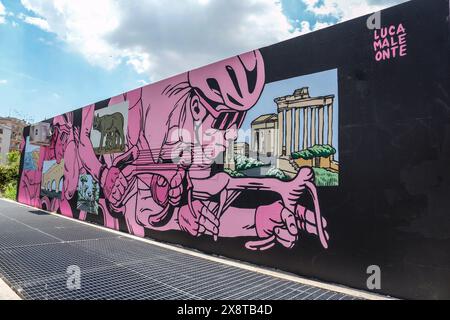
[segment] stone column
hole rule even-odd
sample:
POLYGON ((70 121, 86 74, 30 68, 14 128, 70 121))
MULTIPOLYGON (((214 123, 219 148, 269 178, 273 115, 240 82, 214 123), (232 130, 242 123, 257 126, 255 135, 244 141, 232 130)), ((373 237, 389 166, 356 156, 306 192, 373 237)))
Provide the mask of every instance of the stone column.
POLYGON ((258 138, 259 136, 258 143, 258 154, 260 154, 263 149, 264 143, 264 139, 263 132, 265 131, 261 130, 258 130, 258 138))
POLYGON ((284 139, 284 111, 279 111, 278 114, 278 156, 282 156, 283 155, 284 139))
POLYGON ((271 130, 270 133, 270 140, 271 146, 270 151, 272 156, 274 156, 274 153, 275 155, 277 151, 276 149, 276 145, 275 136, 276 130, 271 130))
POLYGON ((299 108, 295 108, 294 110, 295 114, 295 122, 294 120, 295 125, 294 142, 294 152, 299 151, 299 147, 300 131, 300 110, 299 108))
POLYGON ((331 104, 329 105, 328 106, 328 133, 327 144, 332 145, 333 143, 333 105, 331 104))
POLYGON ((225 152, 225 158, 224 167, 233 170, 235 170, 234 155, 234 150, 235 140, 231 141, 229 141, 229 145, 225 152))
POLYGON ((307 149, 308 147, 308 117, 309 115, 308 108, 303 108, 303 150, 307 149))
POLYGON ((286 112, 286 128, 285 132, 286 136, 286 144, 285 142, 286 148, 286 155, 290 155, 292 151, 291 152, 292 140, 292 109, 288 109, 286 112))
POLYGON ((318 132, 318 144, 322 145, 324 140, 324 106, 320 106, 318 110, 318 127, 319 125, 318 132))
POLYGON ((311 108, 311 130, 310 134, 311 140, 311 146, 314 146, 316 143, 316 122, 315 124, 316 116, 316 108, 311 108))
POLYGON ((256 140, 256 130, 252 129, 251 134, 251 139, 250 148, 252 152, 256 152, 256 146, 255 148, 256 140))

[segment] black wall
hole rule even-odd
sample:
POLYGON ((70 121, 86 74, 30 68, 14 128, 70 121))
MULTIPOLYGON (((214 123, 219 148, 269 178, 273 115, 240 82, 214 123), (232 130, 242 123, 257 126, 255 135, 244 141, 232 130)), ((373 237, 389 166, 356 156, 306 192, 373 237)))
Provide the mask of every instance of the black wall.
POLYGON ((382 26, 403 23, 407 33, 407 56, 380 62, 375 61, 373 48, 374 32, 366 27, 367 16, 261 49, 266 65, 267 82, 338 68, 339 86, 339 110, 340 186, 335 188, 319 188, 321 208, 329 223, 330 249, 323 250, 316 238, 303 237, 291 252, 280 247, 266 252, 248 252, 238 239, 220 239, 217 244, 205 239, 195 239, 180 233, 147 233, 150 237, 191 246, 201 250, 273 267, 303 275, 367 290, 367 266, 378 265, 381 269, 381 289, 376 292, 402 298, 450 299, 450 170, 449 23, 449 0, 416 0, 382 11, 382 26))
POLYGON ((404 298, 450 298, 450 172, 449 23, 449 2, 445 0, 417 0, 383 11, 381 17, 383 26, 402 23, 407 30, 407 57, 378 62, 374 60, 373 33, 366 26, 367 16, 292 40, 262 49, 267 66, 267 74, 271 81, 337 67, 339 76, 339 110, 340 186, 336 188, 322 188, 319 195, 323 212, 329 221, 329 231, 332 236, 330 249, 325 252, 318 250, 318 244, 298 245, 296 255, 284 255, 280 252, 275 259, 265 259, 264 264, 285 261, 287 270, 362 288, 366 287, 366 268, 370 265, 380 265, 382 277, 380 292, 404 298))

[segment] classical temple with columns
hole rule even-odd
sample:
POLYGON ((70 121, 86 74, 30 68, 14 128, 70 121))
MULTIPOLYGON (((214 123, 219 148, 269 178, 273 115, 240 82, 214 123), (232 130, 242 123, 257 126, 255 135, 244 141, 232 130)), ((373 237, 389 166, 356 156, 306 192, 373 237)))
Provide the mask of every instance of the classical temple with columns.
POLYGON ((278 121, 277 126, 278 130, 277 151, 277 167, 286 173, 291 176, 295 175, 298 168, 292 161, 290 156, 292 153, 307 149, 316 145, 333 145, 333 108, 335 96, 331 95, 311 97, 307 86, 294 91, 292 95, 275 98, 274 101, 277 105, 277 117, 278 121))
POLYGON ((317 144, 321 145, 324 144, 333 145, 333 111, 334 95, 321 96, 317 97, 310 97, 308 86, 294 91, 293 95, 286 96, 277 98, 274 100, 277 105, 279 134, 278 135, 278 156, 285 156, 297 151, 304 150, 317 144), (300 132, 302 131, 303 138, 300 147, 300 132), (300 121, 300 113, 303 113, 303 119, 302 124, 300 121), (325 127, 327 130, 327 136, 325 141, 325 127))
MULTIPOLYGON (((335 99, 335 95, 331 95, 312 97, 310 96, 308 87, 303 87, 294 91, 292 95, 283 96, 273 99, 277 106, 277 113, 265 114, 261 115, 252 121, 251 126, 251 135, 250 156, 263 161, 273 163, 278 168, 284 171, 287 175, 292 176, 296 174, 299 166, 292 162, 291 153, 302 151, 317 145, 328 145, 333 146, 333 108, 335 99)), ((227 161, 232 161, 232 154, 234 150, 227 153, 227 161)), ((337 168, 337 163, 333 160, 331 155, 330 160, 337 168)), ((312 160, 310 165, 314 166, 312 160)))

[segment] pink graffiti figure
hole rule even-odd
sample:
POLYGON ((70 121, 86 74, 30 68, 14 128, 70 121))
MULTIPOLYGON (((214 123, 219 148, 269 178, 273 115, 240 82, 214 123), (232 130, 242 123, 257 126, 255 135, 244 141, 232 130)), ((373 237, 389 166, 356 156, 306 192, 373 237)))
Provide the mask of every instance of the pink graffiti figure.
MULTIPOLYGON (((51 142, 49 146, 41 146, 39 155, 38 168, 35 170, 24 170, 20 184, 19 191, 19 201, 40 208, 55 212, 59 210, 65 216, 73 217, 73 210, 69 202, 72 199, 76 196, 78 181, 80 170, 80 161, 78 155, 78 139, 79 135, 78 131, 73 125, 73 113, 71 112, 54 118, 52 123, 53 133, 51 142), (43 165, 44 161, 50 160, 55 160, 58 164, 64 161, 64 178, 60 198, 51 198, 40 195, 43 165)), ((78 217, 83 220, 83 214, 78 217)))
POLYGON ((288 182, 270 178, 233 178, 224 173, 214 174, 213 165, 231 142, 237 138, 237 130, 241 127, 247 111, 257 103, 265 85, 264 62, 259 51, 252 51, 127 93, 110 99, 109 106, 124 102, 128 103, 127 145, 124 154, 95 155, 90 138, 94 116, 94 105, 84 108, 79 153, 83 167, 102 187, 104 198, 100 200, 105 216, 123 215, 130 233, 144 236, 145 229, 160 230, 183 230, 194 236, 206 234, 215 238, 244 236, 257 238, 246 243, 246 247, 253 250, 262 250, 270 248, 277 242, 290 249, 297 242, 300 231, 317 235, 322 245, 327 249, 329 237, 326 231, 326 221, 321 215, 311 168, 302 168, 295 178, 288 182), (234 201, 240 194, 250 190, 278 192, 282 199, 270 205, 249 209, 233 207, 234 201), (299 197, 305 193, 311 195, 314 205, 314 211, 309 210, 299 204, 299 197))

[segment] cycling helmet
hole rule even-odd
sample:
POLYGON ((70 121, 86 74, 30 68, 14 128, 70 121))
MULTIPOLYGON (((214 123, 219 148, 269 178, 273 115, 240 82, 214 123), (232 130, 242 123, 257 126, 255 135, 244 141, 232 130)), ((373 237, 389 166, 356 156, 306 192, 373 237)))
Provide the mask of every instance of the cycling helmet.
POLYGON ((250 52, 227 59, 189 72, 188 77, 189 84, 199 98, 201 102, 208 111, 215 119, 213 127, 217 129, 227 129, 236 123, 240 127, 247 111, 256 104, 263 90, 265 82, 264 62, 261 53, 257 50, 250 52))

